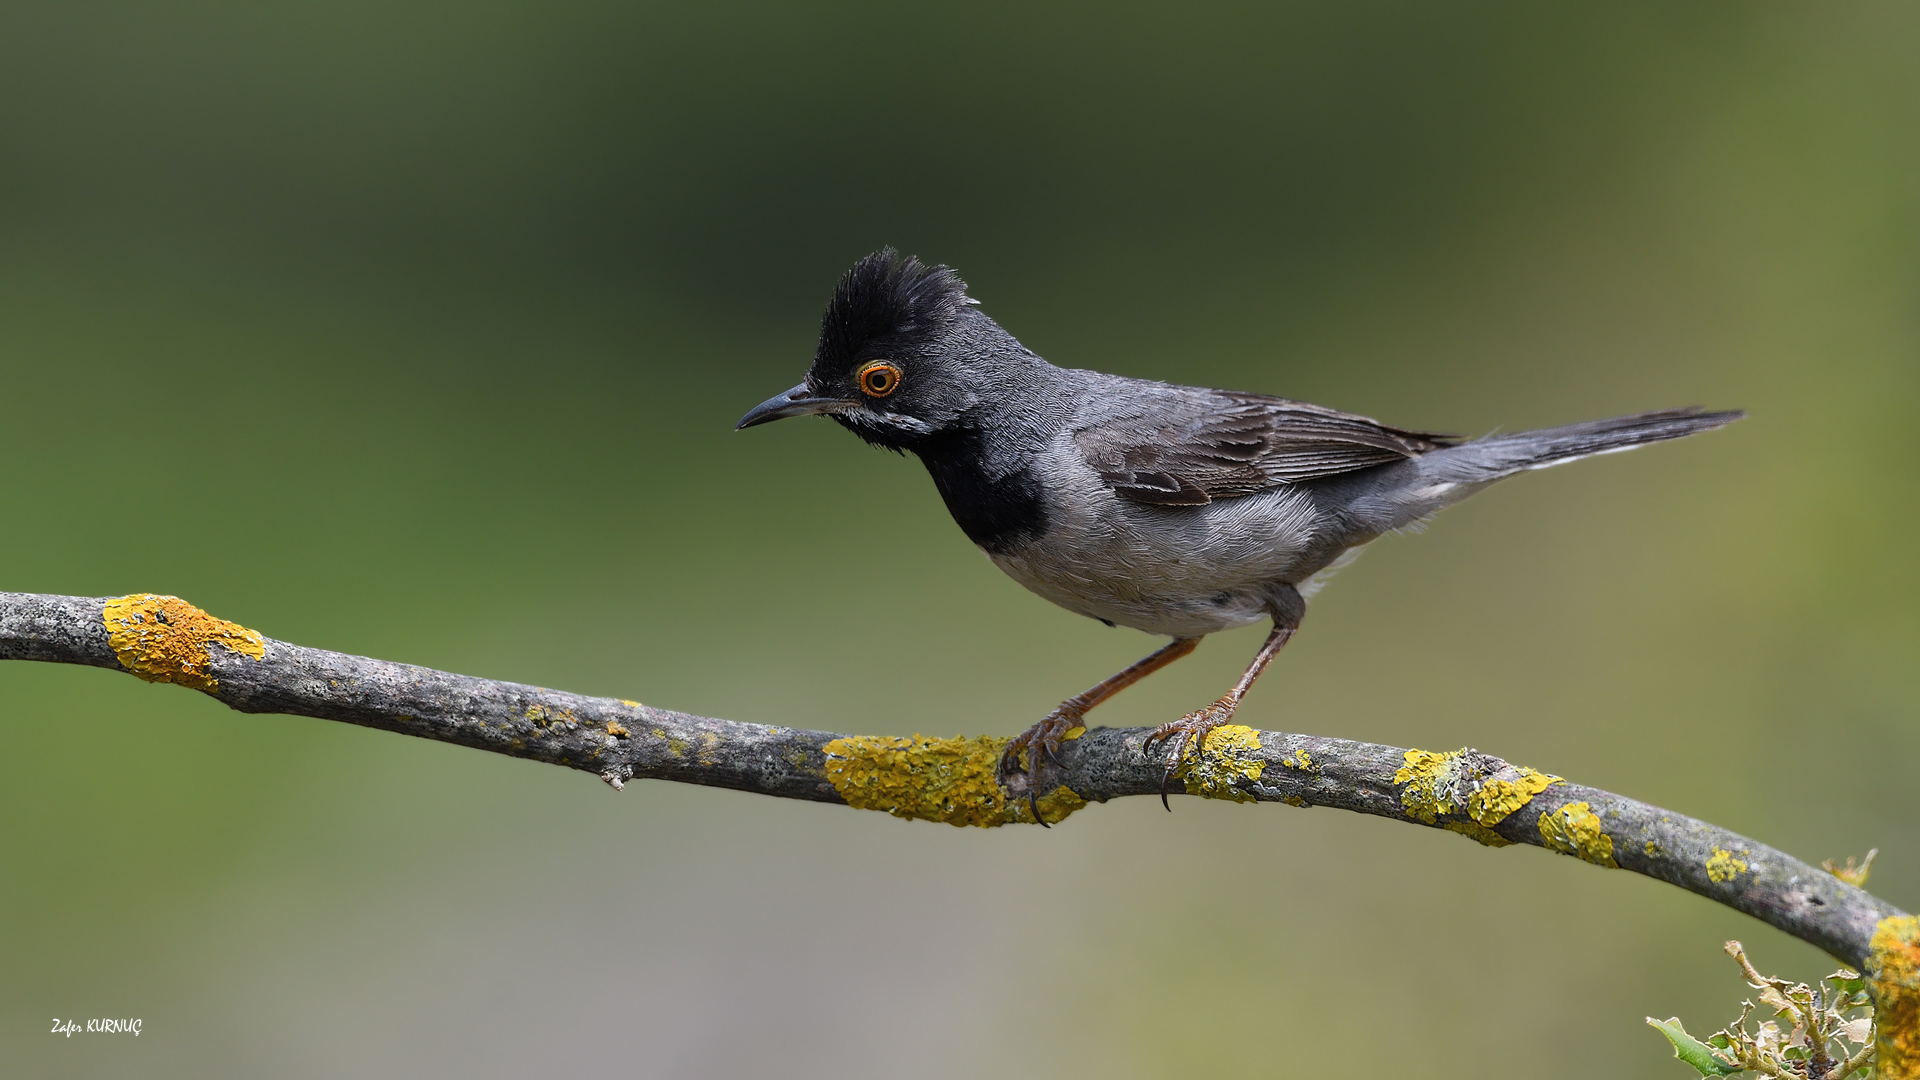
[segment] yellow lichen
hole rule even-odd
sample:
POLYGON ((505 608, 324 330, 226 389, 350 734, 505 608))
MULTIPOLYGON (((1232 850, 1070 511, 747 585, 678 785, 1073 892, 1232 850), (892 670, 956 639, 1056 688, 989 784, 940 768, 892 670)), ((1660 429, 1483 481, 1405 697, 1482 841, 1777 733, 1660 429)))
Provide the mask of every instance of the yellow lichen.
POLYGON ((1561 778, 1541 773, 1531 768, 1519 767, 1516 780, 1490 779, 1467 797, 1467 815, 1480 825, 1491 828, 1522 807, 1550 785, 1563 782, 1561 778))
POLYGON ((1183 778, 1187 794, 1242 802, 1257 802, 1256 796, 1242 785, 1257 781, 1264 771, 1258 731, 1243 725, 1224 725, 1209 732, 1198 749, 1189 746, 1175 775, 1183 778))
POLYGON ((265 656, 265 638, 253 630, 214 617, 178 597, 147 594, 134 594, 106 601, 103 614, 109 644, 124 669, 147 681, 183 685, 210 693, 219 686, 211 671, 213 645, 259 660, 265 656))
POLYGON ((1589 802, 1581 801, 1567 804, 1555 810, 1541 815, 1538 824, 1539 831, 1547 847, 1558 852, 1576 856, 1587 862, 1608 868, 1618 868, 1613 856, 1613 840, 1603 831, 1601 820, 1592 810, 1589 802))
POLYGON ((1725 883, 1735 879, 1748 868, 1746 862, 1738 858, 1731 852, 1716 846, 1706 864, 1706 868, 1709 880, 1715 883, 1725 883))
POLYGON ((616 720, 609 720, 606 725, 606 729, 609 736, 616 738, 626 738, 630 737, 631 732, 616 720))
POLYGON ((1433 825, 1439 815, 1451 813, 1462 804, 1457 790, 1460 781, 1459 768, 1465 754, 1464 750, 1436 754, 1419 750, 1407 750, 1404 756, 1405 765, 1395 772, 1394 783, 1407 785, 1401 796, 1402 805, 1411 818, 1433 825))
POLYGON ((1299 808, 1309 808, 1310 804, 1305 799, 1295 795, 1288 795, 1282 797, 1281 801, 1287 805, 1299 808))
POLYGON ((1473 839, 1485 846, 1497 848, 1511 845, 1513 841, 1509 840, 1487 827, 1471 822, 1450 821, 1442 824, 1444 829, 1473 839))
POLYGON ((1510 842, 1490 830, 1529 802, 1538 794, 1562 779, 1530 768, 1512 766, 1490 756, 1472 753, 1465 748, 1443 753, 1409 749, 1404 754, 1404 765, 1395 772, 1394 783, 1405 786, 1400 795, 1401 803, 1410 819, 1432 825, 1445 815, 1464 814, 1474 828, 1456 828, 1454 824, 1444 824, 1446 828, 1500 847, 1510 842), (1490 767, 1498 766, 1488 779, 1490 767), (1485 839, 1494 836, 1498 843, 1485 839))
MULTIPOLYGON (((1039 797, 1037 801, 1041 819, 1049 824, 1055 823, 1088 805, 1087 800, 1065 786, 1059 786, 1039 797)), ((1009 821, 1013 823, 1033 823, 1033 817, 1025 800, 1015 799, 1009 809, 1009 821)))
POLYGON ((1311 773, 1317 770, 1307 750, 1303 748, 1287 754, 1282 754, 1276 759, 1280 765, 1287 768, 1311 773))
POLYGON ((573 710, 536 703, 527 707, 525 718, 543 733, 553 726, 572 727, 578 722, 573 710))
POLYGON ((1870 940, 1864 970, 1875 1005, 1875 1027, 1877 1034, 1877 1078, 1884 1080, 1920 1080, 1920 915, 1901 915, 1880 920, 1870 940))
MULTIPOLYGON (((999 761, 1007 739, 989 737, 939 739, 918 736, 853 736, 836 739, 825 745, 826 776, 848 806, 882 811, 903 818, 945 822, 957 826, 991 827, 1034 820, 1025 799, 1008 799, 998 780, 999 761)), ((1038 799, 1042 820, 1056 823, 1087 804, 1084 798, 1061 786, 1038 799)))
POLYGON ((1650 858, 1659 856, 1664 853, 1662 848, 1654 841, 1649 840, 1644 843, 1643 848, 1644 854, 1650 858))

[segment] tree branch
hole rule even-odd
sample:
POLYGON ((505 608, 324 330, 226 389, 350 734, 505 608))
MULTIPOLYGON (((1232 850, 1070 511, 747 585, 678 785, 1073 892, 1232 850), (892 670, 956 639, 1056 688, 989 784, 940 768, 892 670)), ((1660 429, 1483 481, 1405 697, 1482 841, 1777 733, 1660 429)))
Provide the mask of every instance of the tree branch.
MULTIPOLYGON (((854 736, 729 721, 298 646, 219 620, 176 598, 143 594, 105 599, 0 592, 0 657, 98 666, 197 688, 240 712, 292 714, 341 721, 561 765, 599 775, 616 788, 633 778, 661 779, 888 811, 898 816, 982 827, 1033 821, 1022 777, 1003 787, 996 766, 1005 739, 854 736)), ((1864 970, 1875 983, 1883 1029, 1920 1016, 1920 921, 1829 873, 1725 829, 1614 794, 1568 782, 1471 749, 1439 753, 1236 726, 1218 728, 1175 773, 1188 794, 1239 801, 1333 807, 1456 832, 1489 845, 1529 844, 1657 878, 1751 915, 1864 970)), ((1055 823, 1089 802, 1160 792, 1162 759, 1139 751, 1145 729, 1096 728, 1068 743, 1038 802, 1042 819, 1055 823)), ((1920 1034, 1911 1045, 1882 1043, 1882 1076, 1920 1075, 1920 1034), (1887 1071, 1910 1051, 1915 1073, 1887 1071)))

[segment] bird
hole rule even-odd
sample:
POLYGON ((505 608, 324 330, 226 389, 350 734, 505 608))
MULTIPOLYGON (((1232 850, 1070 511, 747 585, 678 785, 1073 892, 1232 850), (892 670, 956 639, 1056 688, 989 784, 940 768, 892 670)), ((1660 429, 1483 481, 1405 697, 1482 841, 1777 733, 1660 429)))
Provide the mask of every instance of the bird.
POLYGON ((1267 620, 1271 630, 1238 680, 1215 702, 1151 730, 1139 746, 1143 755, 1162 747, 1161 799, 1186 753, 1234 716, 1251 687, 1300 626, 1313 593, 1376 537, 1420 526, 1441 509, 1511 475, 1720 428, 1745 413, 1678 408, 1477 439, 1396 427, 1322 406, 1255 393, 1195 387, 1053 366, 983 312, 956 271, 887 248, 861 259, 842 276, 823 314, 815 356, 802 382, 747 411, 735 430, 802 415, 826 415, 868 443, 920 458, 957 525, 1002 571, 1033 593, 1082 616, 1171 639, 1153 653, 1065 702, 1003 747, 998 777, 1033 806, 1060 771, 1062 745, 1085 729, 1086 713, 1122 690, 1194 651, 1205 635, 1267 620))

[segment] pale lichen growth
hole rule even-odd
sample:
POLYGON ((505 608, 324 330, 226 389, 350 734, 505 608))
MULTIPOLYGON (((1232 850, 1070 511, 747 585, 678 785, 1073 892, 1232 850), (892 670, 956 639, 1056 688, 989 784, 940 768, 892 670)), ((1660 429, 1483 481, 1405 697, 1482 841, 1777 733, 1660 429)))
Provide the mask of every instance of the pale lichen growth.
POLYGON ((1889 1019, 1884 1008, 1876 1010, 1860 972, 1842 968, 1812 985, 1763 975, 1752 965, 1739 941, 1728 941, 1723 948, 1736 962, 1751 989, 1760 991, 1757 1002, 1744 1000, 1739 1018, 1702 1040, 1688 1033, 1677 1016, 1661 1022, 1648 1016, 1647 1023, 1665 1035, 1678 1057, 1703 1076, 1716 1077, 1751 1072, 1770 1077, 1857 1080, 1871 1071, 1876 1077, 1912 1079, 1916 1074, 1888 1052, 1889 1019), (1774 1018, 1750 1023, 1758 1008, 1770 1009, 1774 1018))
POLYGON ((265 638, 253 630, 214 617, 178 597, 149 594, 135 594, 108 600, 102 612, 110 646, 124 669, 147 681, 182 685, 207 692, 217 691, 218 682, 211 672, 211 646, 217 644, 232 652, 259 660, 265 657, 265 638))
POLYGON ((1728 850, 1716 846, 1705 865, 1709 880, 1715 883, 1724 883, 1734 880, 1748 869, 1747 863, 1728 850))
POLYGON ((1877 1027, 1878 1077, 1882 1080, 1920 1080, 1920 915, 1901 915, 1880 920, 1870 941, 1870 951, 1864 966, 1868 986, 1876 1007, 1877 1027))
POLYGON ((1224 725, 1209 732, 1198 749, 1189 746, 1175 775, 1184 779, 1185 790, 1190 795, 1241 802, 1255 802, 1258 798, 1247 787, 1261 778, 1266 764, 1261 755, 1258 730, 1242 725, 1224 725))
MULTIPOLYGON (((827 778, 848 805, 862 809, 880 810, 902 818, 945 822, 957 826, 991 827, 1034 820, 1025 799, 1009 799, 998 778, 998 765, 1007 739, 987 737, 940 739, 911 736, 848 736, 830 741, 825 748, 827 778)), ((1037 799, 1042 820, 1050 824, 1058 822, 1086 805, 1084 798, 1062 786, 1037 799)))
POLYGON ((1587 862, 1608 868, 1619 868, 1613 856, 1613 840, 1603 830, 1601 821, 1588 802, 1580 801, 1567 804, 1557 809, 1541 815, 1537 826, 1546 846, 1553 850, 1578 857, 1587 862))
POLYGON ((1560 777, 1548 775, 1526 767, 1517 767, 1518 778, 1510 780, 1497 777, 1486 782, 1467 797, 1467 814, 1480 825, 1491 828, 1528 803, 1550 785, 1563 782, 1560 777))
POLYGON ((1865 857, 1856 864, 1856 859, 1849 855, 1844 866, 1838 865, 1831 859, 1822 860, 1822 868, 1839 879, 1853 886, 1864 888, 1869 878, 1873 862, 1878 853, 1877 849, 1870 849, 1865 857))

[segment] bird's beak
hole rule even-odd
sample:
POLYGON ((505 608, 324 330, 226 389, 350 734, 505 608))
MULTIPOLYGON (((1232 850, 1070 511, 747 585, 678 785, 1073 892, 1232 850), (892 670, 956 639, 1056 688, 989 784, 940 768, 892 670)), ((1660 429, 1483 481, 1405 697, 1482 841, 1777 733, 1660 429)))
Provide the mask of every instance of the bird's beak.
POLYGON ((837 398, 813 396, 804 382, 763 402, 744 415, 736 425, 738 430, 779 419, 795 416, 829 413, 843 410, 854 404, 837 398))

